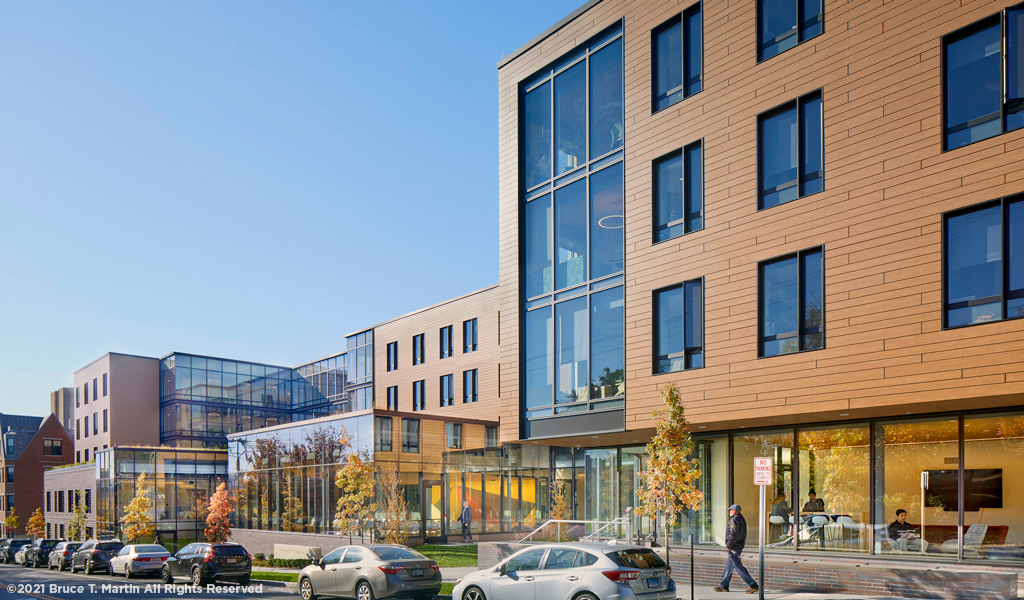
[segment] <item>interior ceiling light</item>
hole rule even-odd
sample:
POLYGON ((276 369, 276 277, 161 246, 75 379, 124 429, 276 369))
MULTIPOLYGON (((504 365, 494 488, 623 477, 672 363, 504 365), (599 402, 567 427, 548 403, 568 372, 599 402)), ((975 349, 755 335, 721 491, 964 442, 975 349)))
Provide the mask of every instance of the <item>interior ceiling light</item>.
POLYGON ((610 229, 614 229, 623 228, 624 223, 624 219, 623 215, 609 215, 599 219, 598 225, 603 228, 610 229))

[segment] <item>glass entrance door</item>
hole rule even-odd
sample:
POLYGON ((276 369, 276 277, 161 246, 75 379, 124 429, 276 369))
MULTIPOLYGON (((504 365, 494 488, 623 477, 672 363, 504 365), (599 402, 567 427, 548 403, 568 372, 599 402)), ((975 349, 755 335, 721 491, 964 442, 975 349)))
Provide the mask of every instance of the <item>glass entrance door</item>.
POLYGON ((445 515, 444 489, 442 481, 423 481, 424 494, 423 529, 426 542, 445 542, 445 515))

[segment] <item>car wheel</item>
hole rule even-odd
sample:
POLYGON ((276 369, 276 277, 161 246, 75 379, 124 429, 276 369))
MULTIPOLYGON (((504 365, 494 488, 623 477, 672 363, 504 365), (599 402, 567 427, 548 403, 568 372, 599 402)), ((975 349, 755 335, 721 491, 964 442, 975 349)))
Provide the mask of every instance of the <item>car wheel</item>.
POLYGON ((132 576, 129 565, 127 564, 126 563, 124 570, 124 575, 126 579, 130 579, 132 576))
POLYGON ((74 559, 73 558, 69 566, 69 570, 72 574, 76 573, 76 567, 74 559))
POLYGON ((86 575, 92 575, 94 572, 94 568, 91 559, 87 559, 84 565, 84 570, 86 575))
POLYGON ((173 583, 173 578, 171 574, 169 566, 164 566, 161 571, 161 579, 163 583, 168 584, 173 583))
POLYGON ((355 594, 356 600, 374 600, 374 596, 371 585, 366 581, 362 581, 357 584, 355 594))
POLYGON ((573 600, 598 600, 594 595, 586 592, 585 592, 576 596, 573 600))
POLYGON ((192 569, 191 575, 191 579, 194 586, 200 587, 205 586, 206 580, 201 571, 200 567, 197 566, 192 569))
POLYGON ((299 589, 300 595, 303 600, 316 600, 317 596, 314 591, 313 587, 309 578, 303 578, 299 584, 299 589))
POLYGON ((480 588, 474 586, 470 586, 464 591, 462 600, 486 600, 485 596, 480 588))

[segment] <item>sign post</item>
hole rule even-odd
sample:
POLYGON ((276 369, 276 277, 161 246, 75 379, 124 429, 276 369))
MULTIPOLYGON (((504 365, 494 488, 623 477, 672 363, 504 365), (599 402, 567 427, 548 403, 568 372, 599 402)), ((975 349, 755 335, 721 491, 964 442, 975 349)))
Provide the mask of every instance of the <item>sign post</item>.
POLYGON ((764 600, 764 555, 766 534, 765 529, 766 487, 772 484, 773 472, 773 457, 755 457, 754 462, 754 484, 760 487, 759 520, 759 561, 758 594, 759 600, 764 600))

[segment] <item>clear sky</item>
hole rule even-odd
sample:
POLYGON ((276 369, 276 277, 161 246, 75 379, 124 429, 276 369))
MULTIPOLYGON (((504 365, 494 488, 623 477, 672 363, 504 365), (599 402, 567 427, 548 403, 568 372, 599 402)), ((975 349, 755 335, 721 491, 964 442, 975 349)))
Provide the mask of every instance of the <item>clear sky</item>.
POLYGON ((73 372, 108 351, 159 357, 174 350, 294 366, 344 349, 344 334, 497 282, 497 62, 581 5, 583 0, 517 0, 513 2, 245 1, 191 2, 7 2, 0 31, 0 412, 44 415, 50 391, 72 384, 73 372))

